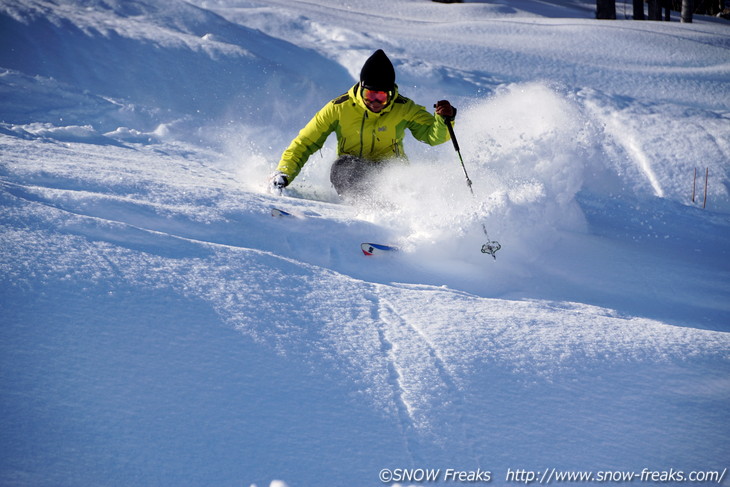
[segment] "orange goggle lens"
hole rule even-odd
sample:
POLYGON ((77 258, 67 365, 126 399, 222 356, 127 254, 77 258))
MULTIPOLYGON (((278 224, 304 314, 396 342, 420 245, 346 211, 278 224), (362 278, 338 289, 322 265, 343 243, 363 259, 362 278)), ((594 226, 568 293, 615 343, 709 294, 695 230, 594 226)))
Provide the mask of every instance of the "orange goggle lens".
POLYGON ((370 102, 378 102, 382 104, 386 103, 388 99, 388 92, 383 91, 379 91, 364 89, 363 94, 364 99, 370 102))

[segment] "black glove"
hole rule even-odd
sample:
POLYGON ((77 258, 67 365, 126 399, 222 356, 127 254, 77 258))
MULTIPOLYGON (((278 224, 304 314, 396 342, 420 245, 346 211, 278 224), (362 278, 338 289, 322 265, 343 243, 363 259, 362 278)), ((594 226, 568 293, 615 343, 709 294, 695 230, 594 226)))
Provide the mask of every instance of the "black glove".
POLYGON ((270 181, 271 189, 280 192, 286 187, 289 183, 288 177, 284 174, 280 172, 276 172, 271 176, 270 181))
POLYGON ((442 116, 445 121, 449 122, 454 120, 457 112, 457 109, 451 105, 449 101, 445 100, 439 100, 434 106, 436 114, 442 116))

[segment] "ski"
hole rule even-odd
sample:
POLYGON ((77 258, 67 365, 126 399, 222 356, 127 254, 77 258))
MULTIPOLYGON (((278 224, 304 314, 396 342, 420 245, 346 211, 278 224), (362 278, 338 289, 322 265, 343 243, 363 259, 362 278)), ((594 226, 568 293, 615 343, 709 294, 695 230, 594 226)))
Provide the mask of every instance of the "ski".
POLYGON ((379 255, 394 252, 400 250, 396 247, 392 246, 373 243, 361 243, 361 249, 365 256, 370 256, 379 255))
MULTIPOLYGON (((364 255, 369 256, 380 255, 394 252, 399 250, 397 247, 369 242, 361 243, 361 249, 364 255)), ((272 217, 279 218, 297 218, 297 215, 279 208, 271 207, 271 213, 272 217)))
POLYGON ((288 211, 283 209, 271 206, 270 209, 271 217, 282 218, 306 219, 313 218, 321 218, 321 215, 315 212, 310 210, 304 211, 297 209, 288 211))
POLYGON ((293 217, 295 216, 291 213, 287 212, 278 208, 272 207, 271 210, 271 215, 274 217, 278 217, 282 218, 287 217, 293 217))

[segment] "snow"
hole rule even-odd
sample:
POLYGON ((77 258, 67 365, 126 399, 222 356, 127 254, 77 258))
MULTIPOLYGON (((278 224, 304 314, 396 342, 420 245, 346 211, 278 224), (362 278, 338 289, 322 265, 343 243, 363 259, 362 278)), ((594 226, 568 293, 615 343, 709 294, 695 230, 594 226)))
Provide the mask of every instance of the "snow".
POLYGON ((127 485, 251 486, 380 485, 382 469, 442 469, 438 483, 391 477, 385 484, 413 485, 470 483, 444 479, 445 470, 489 471, 494 486, 515 483, 514 471, 718 471, 730 468, 730 97, 730 32, 726 21, 696 16, 693 24, 627 21, 594 21, 594 4, 586 1, 490 1, 448 5, 420 0, 194 0, 4 0, 0 5, 0 296, 0 484, 30 486, 127 485), (350 206, 339 201, 327 178, 336 151, 333 136, 282 197, 266 192, 266 180, 289 142, 317 109, 352 85, 365 58, 382 47, 395 63, 400 91, 426 107, 444 98, 460 108, 455 129, 475 196, 471 195, 452 144, 433 147, 406 140, 411 164, 387 171, 373 200, 350 206), (365 258, 358 247, 363 240, 396 244, 399 254, 365 258), (503 245, 495 260, 479 251, 488 236, 503 245), (274 205, 294 214, 294 218, 271 218, 274 205))

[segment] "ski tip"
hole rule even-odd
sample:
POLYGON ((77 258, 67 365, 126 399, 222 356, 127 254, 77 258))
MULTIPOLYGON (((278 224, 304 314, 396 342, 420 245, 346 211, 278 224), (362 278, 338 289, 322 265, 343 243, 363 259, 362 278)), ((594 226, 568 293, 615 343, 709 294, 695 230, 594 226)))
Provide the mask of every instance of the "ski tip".
POLYGON ((397 247, 386 245, 366 242, 361 244, 361 249, 364 255, 369 256, 397 251, 399 250, 397 247))
POLYGON ((293 217, 294 215, 278 208, 271 208, 271 215, 274 217, 293 217))

